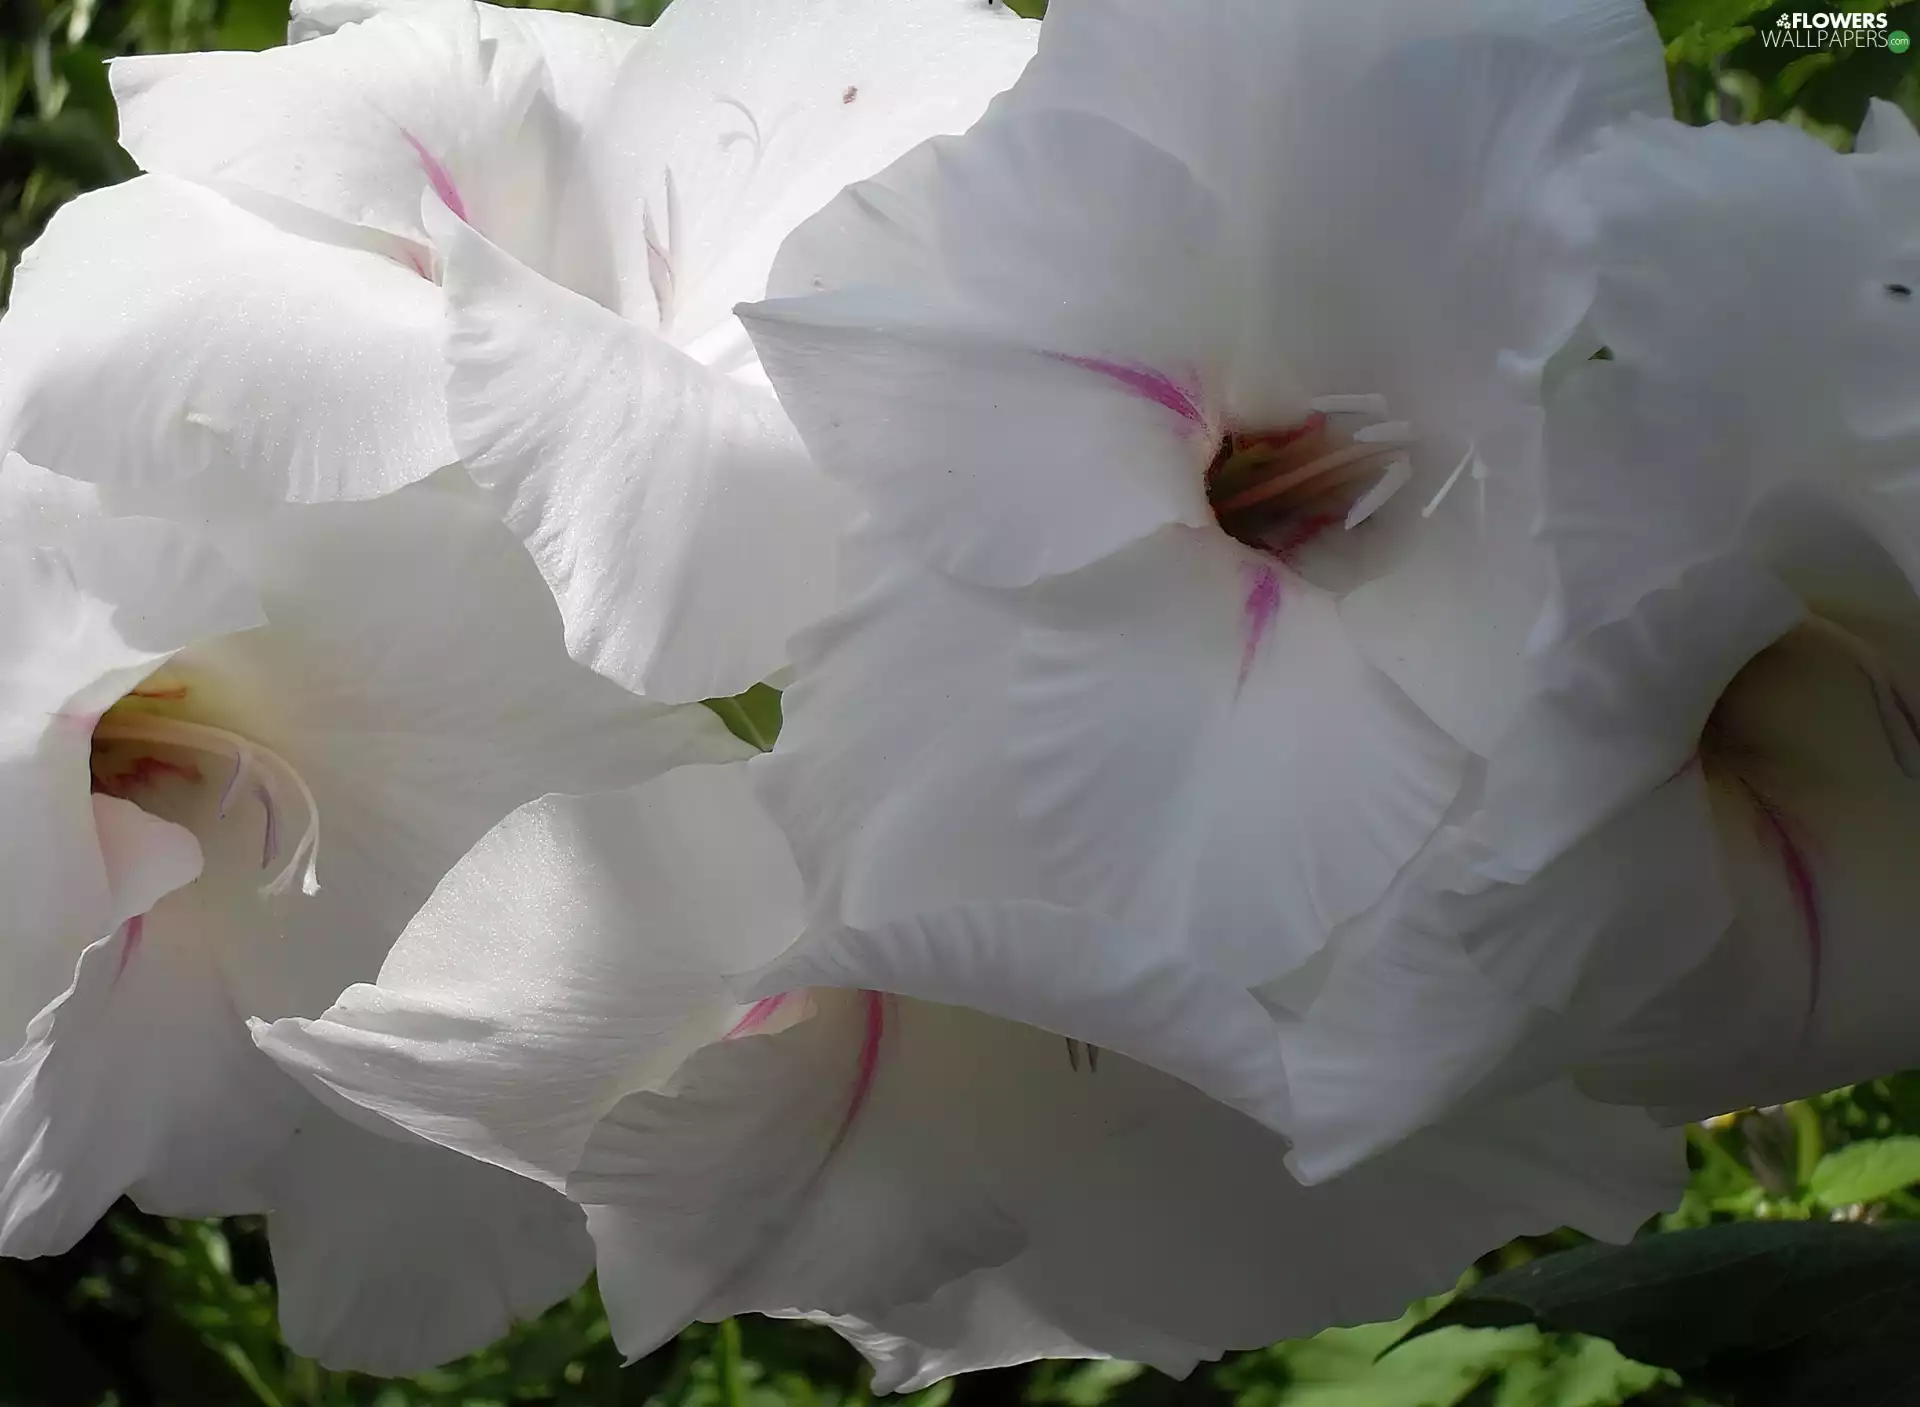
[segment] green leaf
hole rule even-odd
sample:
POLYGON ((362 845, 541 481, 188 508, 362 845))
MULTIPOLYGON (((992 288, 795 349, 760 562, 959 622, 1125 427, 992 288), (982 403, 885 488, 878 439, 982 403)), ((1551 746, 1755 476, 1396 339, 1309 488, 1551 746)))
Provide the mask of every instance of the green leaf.
POLYGON ((1879 1201, 1920 1181, 1920 1137, 1904 1136, 1852 1143, 1824 1156, 1813 1171, 1810 1181, 1811 1195, 1828 1208, 1879 1201))
POLYGON ((1800 1222, 1724 1225, 1652 1236, 1626 1246, 1591 1245, 1537 1260, 1466 1290, 1415 1334, 1450 1325, 1505 1327, 1532 1323, 1548 1330, 1605 1337, 1631 1359, 1678 1371, 1692 1388, 1728 1394, 1745 1407, 1863 1407, 1920 1401, 1920 1224, 1870 1225, 1800 1222))
POLYGON ((215 47, 223 49, 262 50, 279 46, 286 42, 288 6, 272 0, 229 0, 217 33, 215 47))
POLYGON ((64 110, 52 118, 16 120, 8 135, 10 143, 15 143, 38 161, 43 170, 70 179, 86 190, 128 179, 138 170, 99 117, 76 108, 64 110))
POLYGON ((1770 6, 1771 0, 1651 0, 1649 7, 1663 41, 1670 42, 1692 30, 1712 31, 1730 29, 1770 6))
POLYGON ((781 692, 762 683, 741 694, 730 698, 705 700, 705 706, 718 715, 734 735, 764 752, 771 750, 780 730, 782 719, 781 692))

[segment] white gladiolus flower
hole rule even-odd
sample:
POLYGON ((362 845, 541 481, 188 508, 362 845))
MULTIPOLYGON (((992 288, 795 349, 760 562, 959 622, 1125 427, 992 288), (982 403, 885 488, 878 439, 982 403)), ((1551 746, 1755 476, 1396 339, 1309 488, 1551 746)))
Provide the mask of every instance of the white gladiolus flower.
POLYGON ((591 1262, 579 1212, 547 1189, 388 1131, 372 1133, 314 1101, 251 1045, 245 1019, 322 1012, 346 985, 375 975, 393 938, 447 870, 499 818, 534 795, 639 780, 680 761, 742 753, 708 712, 642 703, 567 658, 552 601, 524 552, 464 481, 427 481, 371 503, 289 507, 185 523, 106 514, 93 491, 10 459, 0 479, 0 799, 0 893, 0 1023, 0 1252, 24 1257, 64 1251, 123 1193, 163 1215, 267 1213, 287 1342, 333 1365, 412 1372, 478 1347, 579 1285, 591 1262))
POLYGON ((1392 903, 1344 944, 1288 1052, 1302 1153, 1320 1172, 1338 1171, 1468 1100, 1574 1071, 1596 1097, 1656 1107, 1675 1119, 1815 1093, 1920 1063, 1910 1004, 1920 964, 1911 933, 1920 808, 1920 337, 1920 140, 1897 110, 1880 104, 1848 157, 1786 126, 1694 130, 1650 122, 1621 128, 1586 165, 1600 276, 1591 322, 1613 357, 1581 367, 1550 407, 1543 538, 1555 555, 1565 629, 1543 669, 1543 684, 1492 755, 1479 808, 1439 834, 1392 903))
POLYGON ((588 1209, 602 1291, 620 1347, 640 1355, 692 1320, 754 1310, 824 1318, 875 1359, 878 1388, 913 1387, 954 1372, 1041 1356, 1122 1355, 1184 1373, 1199 1358, 1324 1326, 1394 1315, 1417 1290, 1444 1285, 1487 1244, 1561 1220, 1563 1179, 1591 1179, 1589 1209, 1610 1235, 1630 1234, 1650 1187, 1669 1194, 1677 1160, 1641 1159, 1634 1188, 1618 1187, 1637 1116, 1571 1122, 1553 1094, 1528 1101, 1529 1125, 1467 1118, 1328 1188, 1301 1189, 1286 1172, 1286 1143, 1262 1125, 1282 1119, 1286 1095, 1267 1012, 1224 980, 1103 942, 1094 917, 1036 905, 982 905, 791 947, 805 920, 801 878, 784 838, 753 798, 746 768, 682 767, 626 793, 534 802, 503 823, 452 872, 395 947, 376 985, 351 988, 319 1021, 282 1020, 258 1032, 259 1044, 333 1100, 344 1098, 417 1134, 561 1188, 588 1209), (1193 1087, 1210 1069, 1240 1072, 1216 1101, 1193 1087), (930 951, 947 962, 939 992, 920 991, 930 951), (1531 1159, 1532 1177, 1512 1184, 1499 1175, 1512 1154, 1531 1159))
POLYGON ((849 182, 872 173, 927 136, 964 129, 1030 58, 1038 26, 975 0, 845 0, 797 5, 781 0, 678 0, 652 28, 604 109, 587 126, 573 204, 597 211, 592 236, 610 256, 611 295, 586 298, 474 224, 440 217, 439 234, 452 317, 450 410, 456 447, 534 553, 560 602, 574 655, 646 695, 674 701, 737 693, 783 667, 788 636, 830 606, 835 539, 846 512, 838 494, 816 475, 760 372, 733 305, 761 295, 780 240, 849 182))
MULTIPOLYGON (((1376 906, 1460 798, 1523 684, 1522 651, 1549 581, 1528 547, 1538 379, 1583 316, 1592 288, 1560 219, 1570 170, 1605 118, 1664 105, 1664 69, 1643 7, 1629 3, 1504 6, 1223 4, 1201 12, 1062 0, 1023 80, 964 138, 931 142, 800 227, 775 268, 776 300, 743 310, 775 385, 822 467, 855 488, 874 525, 845 556, 846 605, 800 643, 784 734, 762 771, 763 793, 793 840, 820 929, 875 933, 983 904, 1071 911, 1079 942, 1031 941, 1022 954, 1068 988, 1115 950, 1203 977, 1226 1019, 1252 992, 1269 1014, 1269 1042, 1177 1056, 1173 1035, 1161 1064, 1226 1100, 1280 1055, 1280 1025, 1318 989, 1329 938, 1376 906)), ((1675 1189, 1641 1172, 1666 1137, 1637 1111, 1603 1111, 1562 1084, 1531 1132, 1587 1118, 1613 1129, 1612 1154, 1527 1194, 1561 1197, 1559 1219, 1598 1228, 1625 1226, 1608 1180, 1650 1215, 1675 1189)), ((986 982, 960 929, 934 922, 935 939, 894 953, 868 942, 837 980, 1014 1015, 1032 973, 986 982)), ((1488 1182, 1517 1189, 1542 1172, 1527 1154, 1488 1182)))
POLYGON ((760 294, 779 240, 834 193, 931 134, 963 128, 1028 59, 1036 26, 972 0, 845 0, 801 6, 758 0, 682 0, 652 29, 447 0, 321 4, 295 11, 296 45, 259 53, 182 54, 119 60, 112 69, 123 141, 149 175, 71 203, 23 262, 0 338, 0 444, 61 472, 119 485, 233 469, 297 502, 377 496, 461 458, 532 552, 558 597, 574 654, 622 682, 670 702, 737 693, 782 667, 786 635, 826 607, 841 504, 816 476, 758 372, 731 305, 760 294))

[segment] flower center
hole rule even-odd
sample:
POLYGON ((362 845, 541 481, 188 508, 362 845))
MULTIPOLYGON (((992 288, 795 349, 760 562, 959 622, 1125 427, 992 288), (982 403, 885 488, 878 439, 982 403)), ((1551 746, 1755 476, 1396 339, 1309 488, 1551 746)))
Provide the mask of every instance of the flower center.
POLYGON ((1329 527, 1355 528, 1374 514, 1410 481, 1413 471, 1405 450, 1416 440, 1410 423, 1391 418, 1385 398, 1376 394, 1324 396, 1311 401, 1311 413, 1300 422, 1275 429, 1231 429, 1224 436, 1206 477, 1209 502, 1223 531, 1251 547, 1283 558, 1329 527))
POLYGON ((187 701, 191 687, 151 680, 108 710, 93 729, 91 763, 94 790, 158 811, 165 804, 166 791, 180 787, 199 797, 217 782, 220 788, 213 806, 215 821, 224 823, 236 801, 245 797, 257 802, 264 816, 259 866, 271 875, 261 889, 263 896, 287 893, 298 879, 303 894, 317 892, 318 810, 314 795, 300 773, 279 754, 230 731, 157 711, 187 701), (303 828, 290 850, 284 843, 284 822, 289 806, 297 806, 303 828))

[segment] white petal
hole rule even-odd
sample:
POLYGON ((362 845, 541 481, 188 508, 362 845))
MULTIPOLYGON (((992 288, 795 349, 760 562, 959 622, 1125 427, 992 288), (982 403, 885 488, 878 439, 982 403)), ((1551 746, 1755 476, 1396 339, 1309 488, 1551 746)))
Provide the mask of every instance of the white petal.
POLYGON ((1286 1142, 1216 1102, 1116 1054, 1103 1056, 1096 1071, 1070 1066, 1057 1038, 950 1008, 903 1003, 897 1044, 885 1057, 919 1092, 923 1141, 939 1141, 1028 1233, 1028 1249, 1000 1270, 1037 1314, 1086 1348, 1166 1359, 1184 1343, 1190 1358, 1310 1333, 1329 1325, 1388 1318, 1417 1296, 1452 1283, 1467 1261, 1516 1235, 1570 1221, 1606 1235, 1622 1236, 1677 1194, 1685 1170, 1680 1138, 1656 1131, 1644 1115, 1556 1098, 1534 1099, 1477 1123, 1430 1136, 1401 1154, 1325 1186, 1303 1189, 1285 1168, 1286 1142))
POLYGON ((1293 1101, 1294 1166, 1312 1182, 1333 1177, 1464 1106, 1484 1105, 1493 1093, 1531 1088, 1570 1076, 1597 1033, 1606 1032, 1702 960, 1734 915, 1721 878, 1706 789, 1691 771, 1630 808, 1537 874, 1513 883, 1469 828, 1444 830, 1384 904, 1339 936, 1330 973, 1301 1020, 1287 1024, 1283 1047, 1293 1101))
MULTIPOLYGON (((1715 717, 1742 749, 1720 759, 1714 800, 1723 863, 1739 917, 1706 963, 1627 1026, 1587 1083, 1600 1095, 1659 1105, 1686 1117, 1810 1096, 1839 1085, 1883 1076, 1920 1062, 1912 1023, 1901 1008, 1916 979, 1916 957, 1905 936, 1917 894, 1910 858, 1920 822, 1916 785, 1889 736, 1876 693, 1851 654, 1805 632, 1788 638, 1749 664, 1715 717)), ((1889 650, 1905 697, 1911 698, 1920 645, 1910 620, 1903 625, 1843 618, 1889 650)))
POLYGON ((251 1047, 185 896, 176 896, 147 916, 136 937, 124 929, 85 950, 68 991, 34 1021, 24 1049, 0 1066, 0 1163, 7 1171, 0 1193, 0 1249, 17 1257, 63 1252, 124 1192, 155 1213, 194 1216, 256 1212, 266 1207, 258 1166, 289 1134, 301 1094, 251 1047))
POLYGON ((1854 151, 1860 155, 1896 156, 1909 160, 1920 155, 1920 132, 1916 132, 1914 124, 1898 106, 1884 99, 1876 97, 1870 99, 1867 113, 1855 138, 1854 151))
POLYGON ((785 289, 847 278, 841 291, 764 303, 743 312, 768 374, 822 469, 855 487, 880 526, 901 534, 936 567, 984 584, 1017 585, 1082 566, 1168 523, 1211 524, 1202 479, 1217 438, 1209 403, 1232 339, 1214 200, 1175 162, 1106 121, 1067 114, 1040 114, 987 122, 966 137, 917 153, 822 215, 822 231, 802 230, 780 268, 785 289), (819 250, 871 208, 883 213, 850 236, 878 249, 873 263, 819 250), (914 265, 912 281, 891 288, 870 282, 914 265), (892 209, 919 202, 925 218, 897 222, 892 209), (891 246, 924 239, 934 247, 902 254, 891 246))
POLYGON ((770 0, 684 0, 661 17, 627 63, 615 94, 593 126, 595 172, 615 215, 625 308, 654 310, 661 330, 682 346, 726 328, 735 302, 762 296, 777 247, 790 230, 852 181, 865 178, 929 136, 963 130, 1019 72, 1033 52, 1039 26, 970 0, 933 0, 905 7, 883 0, 839 0, 797 7, 770 0), (667 238, 673 293, 661 311, 643 229, 650 223, 667 238))
POLYGON ((450 3, 398 7, 308 43, 259 51, 151 55, 115 60, 110 68, 123 143, 143 169, 210 184, 248 187, 344 221, 424 243, 420 217, 421 196, 439 180, 483 222, 488 214, 486 167, 511 161, 543 74, 537 54, 523 45, 483 42, 477 6, 450 3))
MULTIPOLYGON (((1362 79, 1401 49, 1416 54, 1435 41, 1474 35, 1526 41, 1581 64, 1590 120, 1603 121, 1636 112, 1665 114, 1670 110, 1660 40, 1643 6, 1624 0, 1505 0, 1490 5, 1483 0, 1364 0, 1332 10, 1234 0, 1191 16, 1174 14, 1150 0, 1059 0, 1051 9, 1040 55, 1014 94, 1018 103, 1092 111, 1123 123, 1192 166, 1224 192, 1256 182, 1286 183, 1292 173, 1274 166, 1277 151, 1292 154, 1294 136, 1279 119, 1292 115, 1300 139, 1338 145, 1342 136, 1329 111, 1313 101, 1362 79)), ((1411 129, 1407 139, 1416 146, 1434 134, 1411 129)), ((1373 92, 1375 100, 1392 101, 1392 93, 1373 92)))
POLYGON ((1807 133, 1776 124, 1695 129, 1669 123, 1625 123, 1584 166, 1582 188, 1596 210, 1599 284, 1590 322, 1618 360, 1680 400, 1670 419, 1685 412, 1705 421, 1754 484, 1764 485, 1813 474, 1839 477, 1908 467, 1920 439, 1920 401, 1905 370, 1920 354, 1920 325, 1910 296, 1897 293, 1916 279, 1910 203, 1881 201, 1876 186, 1889 173, 1885 162, 1842 158, 1807 133), (1750 295, 1755 286, 1774 291, 1763 314, 1750 295), (1685 316, 1670 300, 1685 298, 1685 316))
POLYGON ((83 532, 104 513, 99 489, 36 466, 15 454, 0 455, 0 542, 9 546, 42 547, 58 545, 83 532))
POLYGON ((1024 815, 1040 837, 1050 899, 1106 911, 1133 931, 1165 934, 1193 960, 1249 984, 1267 981, 1311 957, 1334 927, 1372 904, 1433 831, 1459 788, 1466 755, 1354 650, 1332 597, 1218 534, 1174 531, 1055 585, 1041 599, 1013 670, 1014 740, 1024 815))
POLYGON ((648 1118, 627 1120, 608 1145, 620 1189, 650 1193, 617 1220, 594 1213, 603 1285, 624 1343, 638 1349, 688 1317, 703 1276, 684 1273, 740 1251, 778 1217, 786 1235, 701 1310, 703 1316, 808 1303, 824 1314, 894 1322, 962 1355, 951 1367, 1006 1361, 1045 1346, 1140 1354, 1179 1368, 1200 1356, 1395 1313, 1413 1298, 1450 1285, 1467 1261, 1514 1236, 1571 1221, 1617 1237, 1676 1195, 1685 1170, 1678 1136, 1658 1134, 1644 1115, 1571 1101, 1559 1090, 1419 1144, 1328 1186, 1304 1189, 1289 1176, 1284 1139, 1175 1081, 1110 1052, 1095 1069, 1070 1065, 1057 1037, 950 1007, 891 1001, 866 1107, 808 1191, 796 1193, 791 1148, 813 1148, 841 1109, 817 1088, 844 1093, 845 1040, 783 1093, 777 1077, 794 1072, 801 1034, 828 1014, 777 1035, 725 1044, 726 1076, 708 1066, 697 1106, 672 1126, 673 1096, 638 1097, 648 1118), (989 1265, 1026 1313, 955 1323, 967 1306, 948 1291, 902 1321, 894 1310, 916 1271, 958 1276, 989 1265), (742 1198, 744 1215, 709 1217, 697 1239, 689 1228, 729 1193, 742 1198), (983 1201, 1009 1223, 999 1237, 977 1211, 983 1201))
POLYGON ((1486 477, 1464 477, 1439 502, 1412 483, 1369 519, 1364 532, 1341 539, 1328 534, 1307 547, 1302 563, 1310 576, 1317 559, 1357 568, 1360 580, 1340 598, 1340 617, 1359 651, 1461 745, 1482 756, 1490 752, 1530 683, 1528 643, 1554 586, 1552 557, 1538 540, 1540 412, 1515 400, 1489 415, 1511 417, 1505 431, 1467 451, 1463 477, 1480 465, 1486 477))
POLYGON ((1013 1230, 992 1208, 953 1185, 963 1180, 931 1159, 911 1156, 912 1180, 882 1180, 886 1168, 866 1169, 860 1150, 891 1126, 890 1149, 901 1151, 900 1117, 909 1096, 887 1068, 888 1006, 880 996, 823 994, 809 999, 814 1012, 783 1031, 719 1042, 694 1055, 665 1092, 630 1095, 601 1123, 570 1183, 569 1194, 588 1205, 599 1251, 600 1281, 617 1340, 629 1356, 647 1352, 694 1317, 718 1317, 739 1309, 825 1303, 831 1309, 922 1298, 953 1276, 1011 1254, 1013 1230), (864 1244, 850 1244, 849 1230, 865 1223, 864 1244))
MULTIPOLYGON (((1247 348, 1260 357, 1279 355, 1324 380, 1318 391, 1386 391, 1427 436, 1469 420, 1500 348, 1544 356, 1577 318, 1585 290, 1562 274, 1554 239, 1527 226, 1520 209, 1541 197, 1545 176, 1601 123, 1634 111, 1669 111, 1659 38, 1642 6, 1611 0, 1532 5, 1366 3, 1331 9, 1246 2, 1214 7, 1192 24, 1143 4, 1067 3, 1052 14, 1042 54, 1014 93, 1011 106, 1079 108, 1124 124, 1179 158, 1222 197, 1245 248, 1259 253, 1239 284, 1249 316, 1247 348)), ((1273 410, 1272 389, 1243 388, 1235 408, 1256 417, 1273 410)))
POLYGON ((126 800, 96 792, 91 798, 96 834, 113 900, 110 928, 149 911, 162 897, 198 878, 203 861, 199 843, 190 830, 152 815, 126 800))
MULTIPOLYGON (((568 118, 577 123, 594 114, 605 100, 629 51, 649 33, 649 29, 588 14, 478 3, 476 8, 481 39, 534 46, 546 63, 552 97, 568 118)), ((388 11, 431 10, 441 0, 293 0, 289 26, 289 43, 300 43, 388 11)))
POLYGON ((1276 1027, 1267 1012, 1243 987, 1145 948, 1091 913, 1027 904, 977 904, 864 932, 845 930, 812 936, 752 977, 740 995, 760 997, 801 987, 826 986, 876 990, 973 1009, 1072 1038, 1149 1064, 1278 1129, 1287 1124, 1288 1095, 1276 1027))
POLYGON ((1002 594, 968 587, 932 571, 885 539, 864 531, 851 537, 845 550, 846 602, 831 620, 795 640, 796 679, 783 696, 783 726, 775 752, 752 763, 761 793, 788 836, 807 885, 812 916, 822 925, 867 927, 973 899, 1042 899, 1034 842, 1016 809, 1017 789, 1008 746, 1012 725, 1006 682, 1023 623, 1002 594))
POLYGON ((1523 873, 1541 866, 1603 820, 1674 776, 1693 758, 1714 703, 1743 664, 1802 618, 1802 603, 1778 578, 1740 557, 1725 557, 1694 567, 1671 586, 1647 595, 1632 614, 1567 643, 1542 660, 1539 688, 1527 700, 1489 762, 1485 786, 1483 835, 1505 863, 1523 873))
MULTIPOLYGON (((567 658, 553 602, 525 553, 458 474, 367 503, 288 507, 227 532, 223 545, 259 588, 272 628, 194 651, 190 666, 206 701, 196 716, 273 749, 300 772, 318 800, 318 893, 278 904, 269 928, 228 960, 249 1016, 319 1015, 350 983, 373 980, 392 942, 458 858, 513 809, 548 792, 582 793, 637 783, 685 760, 738 758, 748 752, 703 708, 670 709, 640 701, 567 658)), ((236 811, 226 824, 254 838, 259 813, 236 811)))
POLYGON ((781 838, 750 796, 739 767, 685 767, 632 790, 577 800, 551 797, 524 806, 487 836, 458 864, 394 946, 375 985, 350 987, 318 1021, 283 1020, 255 1034, 260 1044, 289 1070, 436 1143, 558 1185, 575 1166, 594 1124, 624 1095, 662 1080, 693 1048, 719 1036, 739 1014, 720 978, 764 961, 791 941, 801 922, 800 884, 781 838))
POLYGON ((1660 1131, 1640 1111, 1608 1109, 1554 1090, 1474 1123, 1436 1132, 1329 1184, 1302 1188, 1286 1168, 1284 1142, 1218 1105, 1118 1061, 1092 1078, 1070 1073, 1061 1061, 1058 1080, 1079 1082, 1043 1095, 996 1092, 1026 1106, 1017 1134, 999 1146, 1039 1151, 1051 1162, 1045 1234, 1024 1274, 1030 1298, 1087 1346, 1106 1349, 1112 1318, 1218 1352, 1396 1316, 1414 1299, 1450 1287, 1470 1261, 1513 1238, 1570 1223, 1611 1239, 1625 1239, 1650 1215, 1673 1204, 1685 1183, 1684 1145, 1677 1132, 1660 1131))
POLYGON ((439 1148, 377 1136, 308 1104, 310 1112, 275 1175, 268 1231, 278 1286, 279 1322, 289 1348, 326 1366, 389 1376, 416 1373, 482 1348, 578 1288, 591 1270, 592 1250, 581 1211, 546 1186, 439 1148))
MULTIPOLYGON (((955 1374, 1020 1364, 1043 1358, 1090 1358, 1099 1356, 1044 1320, 1021 1295, 1004 1268, 995 1268, 961 1278, 921 1304, 901 1306, 871 1324, 848 1316, 799 1316, 828 1326, 855 1345, 873 1367, 872 1389, 877 1393, 914 1392, 955 1374)), ((1170 1373, 1179 1376, 1192 1368, 1191 1356, 1170 1373)))
POLYGON ((1728 420, 1665 390, 1657 380, 1614 361, 1583 365, 1557 393, 1547 419, 1542 536, 1553 554, 1562 629, 1570 634, 1590 630, 1628 614, 1646 593, 1668 586, 1687 569, 1725 549, 1736 539, 1761 485, 1751 473, 1753 462, 1744 423, 1727 438, 1728 420))
MULTIPOLYGON (((194 641, 258 625, 261 609, 231 568, 194 535, 175 525, 140 519, 103 519, 91 513, 66 525, 60 545, 42 548, 14 543, 0 546, 0 594, 11 603, 0 628, 0 805, 8 830, 1 887, 7 892, 11 968, 0 992, 0 1046, 16 1049, 27 1021, 66 987, 81 946, 139 910, 126 905, 158 894, 122 867, 108 868, 91 801, 90 739, 99 715, 172 653, 194 641)), ((156 884, 179 874, 171 863, 156 884)))
POLYGON ((424 277, 379 254, 292 234, 208 191, 159 175, 85 195, 62 208, 20 264, 9 313, 0 326, 0 441, 40 464, 95 482, 129 485, 175 482, 216 467, 236 468, 296 500, 373 496, 419 478, 455 458, 445 430, 439 355, 440 294, 424 277))
POLYGON ((816 474, 772 395, 705 369, 655 335, 541 278, 457 221, 439 228, 452 314, 450 404, 454 436, 470 473, 493 495, 510 527, 526 541, 561 606, 574 656, 621 683, 670 702, 736 694, 785 665, 786 637, 825 611, 832 583, 835 538, 845 514, 839 493, 816 474))

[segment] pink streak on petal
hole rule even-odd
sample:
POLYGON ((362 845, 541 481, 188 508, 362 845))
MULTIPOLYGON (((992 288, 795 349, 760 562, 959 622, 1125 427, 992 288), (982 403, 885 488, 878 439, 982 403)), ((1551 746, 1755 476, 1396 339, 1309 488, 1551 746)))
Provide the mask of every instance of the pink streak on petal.
POLYGON ((782 993, 755 1001, 746 1013, 721 1039, 730 1039, 751 1034, 765 1026, 792 994, 782 993))
POLYGON ((1816 880, 1804 852, 1795 840, 1787 823, 1775 806, 1750 785, 1741 783, 1756 808, 1762 836, 1772 847, 1781 863, 1807 938, 1809 949, 1809 992, 1805 1016, 1809 1026, 1819 1001, 1822 975, 1823 931, 1816 880))
POLYGON ((1245 632, 1242 657, 1236 690, 1244 686, 1262 643, 1278 611, 1281 600, 1280 584, 1274 570, 1263 564, 1249 564, 1250 587, 1244 604, 1245 632))
POLYGON ((879 992, 864 991, 859 994, 863 1004, 865 1025, 852 1089, 839 1137, 843 1139, 856 1121, 869 1097, 878 1068, 886 1021, 885 997, 879 992))
POLYGON ((465 222, 469 218, 462 198, 447 169, 418 139, 403 129, 402 136, 418 156, 432 189, 453 214, 465 222))
POLYGON ((144 935, 145 915, 135 915, 123 924, 124 942, 116 965, 115 982, 124 971, 140 945, 144 935))
POLYGON ((1161 405, 1196 425, 1204 424, 1205 418, 1192 395, 1170 378, 1159 372, 1107 360, 1048 352, 1049 357, 1107 376, 1135 394, 1161 405))

